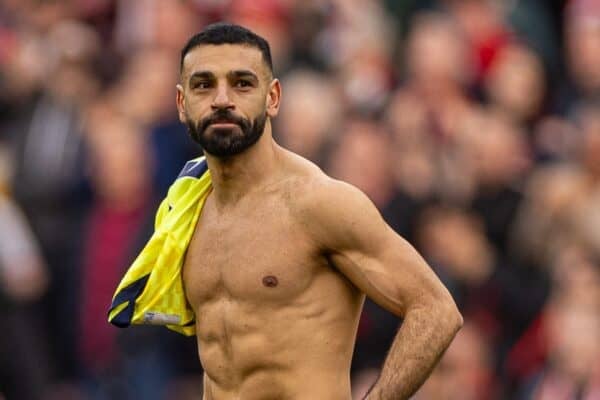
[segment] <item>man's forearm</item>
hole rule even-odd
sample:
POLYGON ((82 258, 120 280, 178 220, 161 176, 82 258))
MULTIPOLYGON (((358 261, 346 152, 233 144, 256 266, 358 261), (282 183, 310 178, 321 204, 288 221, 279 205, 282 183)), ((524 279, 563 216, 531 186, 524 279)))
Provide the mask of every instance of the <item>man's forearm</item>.
POLYGON ((439 308, 422 308, 413 310, 407 313, 401 327, 392 345, 383 367, 379 378, 364 400, 396 400, 407 399, 414 394, 427 378, 462 325, 462 319, 455 307, 441 307, 439 308))

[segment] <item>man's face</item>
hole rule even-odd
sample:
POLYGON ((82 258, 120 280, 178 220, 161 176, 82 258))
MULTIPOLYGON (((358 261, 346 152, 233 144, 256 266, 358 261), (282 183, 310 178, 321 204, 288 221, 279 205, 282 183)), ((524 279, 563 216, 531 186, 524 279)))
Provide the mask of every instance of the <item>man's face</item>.
POLYGON ((181 83, 178 87, 177 100, 180 120, 187 125, 191 137, 202 146, 207 153, 219 157, 226 157, 241 153, 258 141, 264 130, 268 118, 276 115, 277 110, 272 107, 272 91, 274 83, 269 70, 262 57, 262 53, 256 48, 243 45, 225 44, 223 45, 202 45, 193 49, 185 56, 181 76, 181 83))

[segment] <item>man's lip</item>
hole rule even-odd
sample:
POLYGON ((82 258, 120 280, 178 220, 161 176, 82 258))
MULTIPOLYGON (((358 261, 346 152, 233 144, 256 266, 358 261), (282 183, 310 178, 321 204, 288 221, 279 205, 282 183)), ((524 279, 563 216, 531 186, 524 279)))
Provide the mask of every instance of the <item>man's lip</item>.
POLYGON ((209 124, 212 126, 237 126, 237 124, 233 122, 227 121, 219 121, 209 124))

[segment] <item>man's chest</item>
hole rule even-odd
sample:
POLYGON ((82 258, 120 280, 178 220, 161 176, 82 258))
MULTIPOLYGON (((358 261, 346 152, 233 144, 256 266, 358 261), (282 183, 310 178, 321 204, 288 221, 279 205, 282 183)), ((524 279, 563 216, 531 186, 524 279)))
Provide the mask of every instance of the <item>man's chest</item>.
POLYGON ((237 300, 247 301, 284 303, 294 298, 309 286, 315 270, 319 262, 314 250, 301 228, 291 220, 285 211, 277 208, 259 207, 241 215, 234 214, 217 218, 212 213, 204 213, 200 218, 186 255, 183 272, 184 284, 188 299, 194 307, 226 295, 237 300))

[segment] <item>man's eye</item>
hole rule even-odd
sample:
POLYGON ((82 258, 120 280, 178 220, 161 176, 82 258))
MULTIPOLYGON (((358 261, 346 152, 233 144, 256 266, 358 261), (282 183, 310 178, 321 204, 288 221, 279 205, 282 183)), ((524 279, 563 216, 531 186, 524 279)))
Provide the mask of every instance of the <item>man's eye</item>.
POLYGON ((244 88, 252 86, 250 82, 245 80, 240 80, 236 82, 236 87, 244 88))
POLYGON ((209 82, 195 82, 192 87, 195 89, 206 89, 210 87, 210 86, 209 82))

